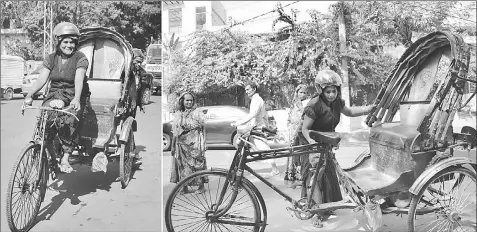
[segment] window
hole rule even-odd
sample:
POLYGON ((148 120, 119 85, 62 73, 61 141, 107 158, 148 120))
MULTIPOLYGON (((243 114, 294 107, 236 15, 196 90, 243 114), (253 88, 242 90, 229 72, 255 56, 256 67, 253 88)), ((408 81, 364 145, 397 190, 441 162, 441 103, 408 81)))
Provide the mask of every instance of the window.
POLYGON ((206 7, 204 6, 200 7, 196 7, 196 30, 201 30, 205 28, 206 20, 206 7))
POLYGON ((180 34, 182 30, 182 10, 181 8, 177 8, 175 9, 170 9, 169 12, 169 32, 170 34, 174 33, 176 34, 180 34))

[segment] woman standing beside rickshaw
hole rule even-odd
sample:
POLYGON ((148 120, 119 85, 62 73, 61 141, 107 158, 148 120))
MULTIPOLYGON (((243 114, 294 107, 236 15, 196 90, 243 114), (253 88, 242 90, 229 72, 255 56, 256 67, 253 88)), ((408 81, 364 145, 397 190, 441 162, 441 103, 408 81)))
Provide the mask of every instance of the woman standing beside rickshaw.
MULTIPOLYGON (((372 106, 362 107, 349 107, 345 105, 345 101, 341 97, 341 93, 340 89, 342 82, 340 76, 332 70, 322 70, 317 75, 315 79, 315 85, 318 95, 312 98, 304 110, 302 132, 298 134, 298 144, 311 144, 316 143, 309 135, 310 130, 325 132, 334 132, 336 127, 339 123, 341 113, 349 117, 355 117, 365 115, 371 111, 372 106)), ((343 200, 335 168, 332 162, 327 162, 319 153, 309 154, 309 162, 306 164, 317 168, 316 174, 321 175, 318 180, 317 187, 314 192, 313 200, 318 204, 338 201, 343 200)), ((312 220, 312 224, 317 227, 322 227, 322 216, 317 214, 312 220)), ((302 168, 304 181, 311 179, 310 166, 302 168)), ((306 182, 302 190, 302 197, 306 197, 307 192, 306 182)), ((327 213, 332 215, 332 212, 327 213)))

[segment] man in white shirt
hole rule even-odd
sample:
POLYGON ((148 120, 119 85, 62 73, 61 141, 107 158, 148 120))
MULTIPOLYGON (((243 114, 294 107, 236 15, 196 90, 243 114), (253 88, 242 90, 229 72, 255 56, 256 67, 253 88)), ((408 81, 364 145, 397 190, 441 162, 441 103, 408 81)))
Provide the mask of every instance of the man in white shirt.
MULTIPOLYGON (((250 109, 249 114, 244 118, 232 124, 234 126, 239 126, 247 124, 251 126, 268 127, 268 115, 265 109, 265 105, 263 100, 258 93, 258 88, 255 83, 251 82, 246 85, 245 90, 247 95, 251 98, 250 109)), ((260 141, 250 141, 257 146, 258 150, 266 150, 271 149, 266 142, 260 141)), ((274 160, 272 159, 268 160, 270 164, 272 169, 271 176, 278 176, 280 172, 279 171, 274 160)))

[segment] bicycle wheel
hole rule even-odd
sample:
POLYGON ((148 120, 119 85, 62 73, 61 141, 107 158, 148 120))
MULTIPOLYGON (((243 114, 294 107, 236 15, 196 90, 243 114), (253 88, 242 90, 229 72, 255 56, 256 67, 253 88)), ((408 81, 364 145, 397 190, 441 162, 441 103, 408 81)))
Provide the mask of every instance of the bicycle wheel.
POLYGON ((41 145, 30 143, 23 150, 13 168, 8 185, 7 200, 6 204, 7 218, 10 229, 15 232, 20 231, 29 231, 33 225, 46 191, 48 175, 44 173, 48 173, 48 167, 47 163, 40 153, 41 145), (38 162, 42 162, 42 170, 39 170, 38 162))
POLYGON ((476 231, 476 174, 468 169, 460 167, 450 167, 439 172, 427 181, 426 183, 416 196, 413 196, 409 210, 408 227, 410 232, 429 231, 476 231))
POLYGON ((261 213, 258 201, 253 191, 248 185, 243 183, 240 185, 238 194, 230 209, 222 216, 216 220, 210 217, 212 213, 225 207, 231 199, 233 191, 230 186, 226 186, 227 171, 202 171, 193 174, 179 182, 172 191, 166 202, 165 217, 166 225, 168 232, 191 231, 259 231, 261 224, 261 213), (198 187, 194 185, 200 180, 204 181, 205 192, 201 194, 193 193, 198 187), (227 188, 221 204, 218 203, 222 191, 225 186, 227 188), (187 193, 180 193, 186 185, 188 189, 187 193))
POLYGON ((134 142, 134 134, 131 128, 128 138, 126 142, 121 144, 120 151, 120 178, 121 184, 123 189, 126 188, 130 180, 133 161, 134 155, 135 157, 134 150, 135 145, 134 142))

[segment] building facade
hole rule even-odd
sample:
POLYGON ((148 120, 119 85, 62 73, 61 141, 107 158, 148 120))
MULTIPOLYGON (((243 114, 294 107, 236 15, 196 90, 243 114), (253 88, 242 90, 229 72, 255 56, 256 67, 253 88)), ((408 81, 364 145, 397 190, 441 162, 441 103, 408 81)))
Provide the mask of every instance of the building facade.
POLYGON ((173 33, 180 38, 180 42, 187 39, 191 33, 201 30, 210 30, 212 31, 227 25, 227 13, 224 7, 220 1, 163 1, 162 22, 163 33, 169 36, 173 34, 173 33))
MULTIPOLYGON (((223 5, 220 1, 163 1, 162 20, 162 32, 168 40, 174 33, 174 38, 179 38, 178 48, 180 48, 184 42, 189 40, 192 33, 202 30, 215 31, 227 25, 227 12, 223 5)), ((162 99, 163 115, 163 121, 168 121, 173 117, 167 108, 168 102, 168 96, 163 95, 162 99)), ((164 75, 167 78, 169 70, 166 64, 164 67, 164 75)), ((164 58, 165 64, 167 58, 164 52, 165 57, 164 58)))

